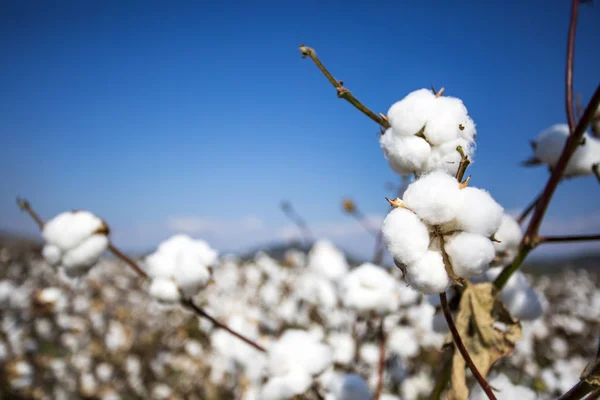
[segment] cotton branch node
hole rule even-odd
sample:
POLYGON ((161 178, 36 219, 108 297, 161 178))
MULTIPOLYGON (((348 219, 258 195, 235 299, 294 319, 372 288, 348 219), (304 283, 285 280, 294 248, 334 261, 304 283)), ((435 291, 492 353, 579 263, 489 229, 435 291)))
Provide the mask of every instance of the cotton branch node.
POLYGON ((502 220, 503 210, 485 190, 464 186, 453 177, 441 171, 437 171, 421 177, 408 186, 403 199, 388 200, 394 207, 384 220, 382 229, 384 240, 389 251, 397 262, 404 267, 407 282, 416 289, 426 294, 435 294, 445 291, 451 283, 462 284, 463 279, 480 275, 487 270, 496 253, 491 237, 497 232, 502 220))

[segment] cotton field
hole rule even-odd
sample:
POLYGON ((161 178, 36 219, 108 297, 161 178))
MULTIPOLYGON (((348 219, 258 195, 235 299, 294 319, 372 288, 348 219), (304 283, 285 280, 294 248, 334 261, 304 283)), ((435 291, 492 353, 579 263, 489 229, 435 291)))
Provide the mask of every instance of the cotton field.
MULTIPOLYGON (((378 362, 383 354, 382 400, 427 398, 435 387, 450 339, 434 297, 422 295, 407 285, 399 268, 388 269, 371 264, 349 265, 343 253, 327 240, 316 242, 308 254, 290 249, 280 261, 260 252, 247 262, 224 254, 214 264, 211 282, 193 299, 208 313, 267 349, 261 352, 205 320, 175 305, 151 297, 153 282, 143 282, 120 261, 103 258, 82 278, 57 275, 55 269, 33 250, 19 255, 9 248, 2 248, 0 295, 2 310, 0 353, 3 392, 39 399, 101 398, 200 399, 259 399, 280 398, 371 399, 378 387, 378 362), (383 353, 380 349, 380 328, 385 334, 383 353)), ((530 290, 539 301, 544 313, 522 321, 523 335, 512 354, 498 362, 489 378, 491 385, 503 386, 497 398, 553 398, 573 386, 597 349, 597 333, 600 328, 600 293, 597 289, 598 276, 582 270, 568 270, 560 274, 535 278, 520 274, 519 279, 532 284, 530 290)), ((485 398, 475 384, 471 398, 485 398)))

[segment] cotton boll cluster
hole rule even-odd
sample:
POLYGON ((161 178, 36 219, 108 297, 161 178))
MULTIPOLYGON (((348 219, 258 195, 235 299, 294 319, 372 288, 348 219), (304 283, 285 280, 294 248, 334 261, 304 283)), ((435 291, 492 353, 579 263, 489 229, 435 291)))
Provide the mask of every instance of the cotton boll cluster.
POLYGON ((391 168, 396 172, 402 175, 414 174, 418 175, 437 170, 442 170, 455 176, 461 157, 457 150, 458 145, 462 147, 465 155, 472 156, 476 132, 475 125, 462 101, 458 98, 442 96, 437 96, 427 89, 421 89, 411 93, 391 106, 387 114, 391 126, 380 138, 380 143, 384 154, 391 168))
POLYGON ((150 295, 160 301, 168 304, 179 301, 182 294, 186 299, 196 295, 198 291, 208 284, 212 276, 211 267, 217 260, 217 252, 210 247, 207 243, 201 240, 195 240, 185 235, 176 235, 158 245, 158 250, 145 259, 146 272, 152 280, 149 290, 150 295))
POLYGON ((327 345, 316 340, 306 331, 298 330, 288 330, 269 348, 268 359, 269 379, 263 387, 261 398, 266 400, 273 399, 287 399, 303 393, 309 389, 313 382, 313 378, 324 371, 331 365, 332 359, 331 350, 327 345))
POLYGON ((46 243, 43 248, 42 254, 47 263, 61 268, 68 277, 78 277, 88 272, 97 262, 107 248, 109 243, 108 236, 109 230, 104 221, 87 211, 72 211, 59 214, 44 225, 42 235, 46 243))
POLYGON ((491 237, 498 229, 502 221, 503 208, 495 202, 489 193, 477 188, 465 187, 454 178, 440 171, 435 171, 418 179, 407 188, 403 200, 396 199, 393 203, 394 207, 384 220, 382 229, 384 240, 389 251, 397 262, 403 266, 407 282, 412 286, 425 294, 435 294, 446 290, 451 283, 444 260, 444 253, 446 253, 456 275, 463 278, 472 278, 485 272, 495 257, 495 250, 491 237))
MULTIPOLYGON (((546 164, 549 168, 553 168, 557 163, 563 150, 570 132, 568 125, 564 124, 555 124, 541 132, 532 144, 534 153, 534 157, 530 162, 546 164)), ((600 139, 585 134, 572 156, 564 172, 564 177, 572 177, 588 175, 593 173, 593 166, 600 163, 600 139)))
POLYGON ((399 306, 399 299, 396 279, 385 270, 371 263, 365 263, 350 272, 345 278, 342 283, 341 291, 343 301, 346 307, 355 310, 360 314, 366 314, 375 313, 380 315, 384 315, 396 311, 399 306))

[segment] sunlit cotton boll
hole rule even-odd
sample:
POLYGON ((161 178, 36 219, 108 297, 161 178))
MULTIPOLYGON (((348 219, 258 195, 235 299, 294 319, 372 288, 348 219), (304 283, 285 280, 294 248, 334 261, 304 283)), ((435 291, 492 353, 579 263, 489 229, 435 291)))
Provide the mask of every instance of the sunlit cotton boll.
POLYGON ((437 251, 428 250, 423 257, 416 262, 412 264, 407 265, 405 279, 413 288, 427 295, 437 294, 445 291, 450 286, 450 280, 446 271, 441 253, 437 251))
POLYGON ((390 127, 380 138, 380 144, 383 151, 384 155, 390 166, 395 172, 402 175, 406 175, 414 173, 422 173, 427 160, 431 153, 431 147, 423 138, 415 136, 402 136, 394 135, 390 127))
POLYGON ((491 196, 487 191, 472 187, 466 187, 460 191, 462 197, 462 201, 456 217, 457 229, 479 234, 490 238, 499 228, 502 221, 503 213, 503 209, 491 196))
POLYGON ((460 126, 464 128, 465 124, 468 120, 468 112, 461 99, 451 97, 443 96, 435 99, 433 110, 425 126, 424 135, 431 144, 438 145, 460 137, 461 131, 460 126))
POLYGON ((349 267, 343 252, 338 249, 328 240, 323 239, 316 242, 311 249, 309 253, 308 268, 314 272, 334 281, 338 280, 347 274, 349 267))
POLYGON ((300 369, 296 371, 292 370, 284 375, 271 377, 262 388, 260 398, 266 400, 288 400, 307 391, 310 387, 312 383, 312 377, 303 370, 300 369))
POLYGON ((182 292, 185 297, 190 297, 195 295, 202 288, 207 285, 211 278, 211 269, 209 268, 217 259, 217 252, 211 248, 207 243, 201 240, 195 240, 185 235, 176 235, 171 238, 161 243, 156 252, 147 257, 145 261, 146 271, 151 278, 158 278, 173 279, 182 292))
POLYGON ((433 111, 436 98, 430 89, 421 89, 412 92, 401 100, 393 104, 388 111, 387 116, 394 133, 400 136, 409 136, 417 134, 425 125, 429 119, 432 111, 433 111))
POLYGON ((179 289, 176 284, 172 279, 164 278, 156 278, 152 280, 149 289, 149 294, 160 302, 169 304, 179 302, 181 298, 179 289))
POLYGON ((424 167, 424 171, 442 171, 454 177, 458 170, 462 157, 456 148, 459 146, 463 149, 463 153, 471 159, 471 165, 473 162, 473 154, 475 150, 475 146, 474 142, 470 142, 462 138, 458 138, 437 146, 433 147, 430 155, 424 167))
POLYGON ((345 306, 355 310, 360 313, 367 314, 373 312, 382 315, 396 311, 399 306, 399 299, 397 289, 397 283, 394 277, 390 275, 387 271, 371 263, 365 263, 351 271, 342 282, 341 291, 341 295, 345 306))
POLYGON ((416 213, 418 217, 430 224, 440 224, 448 222, 455 218, 462 202, 459 185, 456 179, 445 173, 440 171, 435 171, 418 179, 410 185, 408 187, 403 197, 404 203, 408 208, 416 213))
POLYGON ((387 248, 391 255, 397 260, 404 264, 410 264, 415 262, 425 255, 429 245, 430 239, 429 233, 427 228, 415 213, 407 209, 398 207, 391 210, 385 218, 383 222, 382 229, 383 238, 387 248))
POLYGON ((270 347, 268 364, 271 374, 276 375, 282 375, 294 370, 301 369, 305 371, 311 376, 319 374, 331 365, 332 359, 332 352, 328 346, 318 341, 307 332, 302 330, 291 329, 285 331, 281 337, 270 347))
POLYGON ((467 232, 462 232, 451 236, 447 241, 444 247, 449 257, 455 273, 459 276, 465 278, 471 278, 480 275, 486 271, 495 256, 495 250, 492 241, 488 238, 484 236, 467 232))
POLYGON ((514 218, 507 214, 504 214, 499 228, 494 234, 494 236, 498 241, 493 243, 496 250, 496 259, 495 264, 506 265, 512 263, 516 255, 521 242, 523 233, 519 224, 514 218))

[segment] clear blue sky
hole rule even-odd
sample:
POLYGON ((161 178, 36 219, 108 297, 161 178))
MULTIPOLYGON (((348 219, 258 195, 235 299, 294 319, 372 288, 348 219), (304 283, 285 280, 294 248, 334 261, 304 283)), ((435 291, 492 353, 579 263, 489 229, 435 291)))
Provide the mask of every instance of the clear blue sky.
MULTIPOLYGON (((570 1, 535 2, 398 2, 279 2, 234 3, 131 1, 3 1, 0 6, 0 228, 33 234, 33 224, 13 206, 16 194, 27 197, 46 218, 66 209, 88 209, 105 218, 113 228, 115 241, 126 249, 149 248, 173 232, 172 219, 206 221, 210 228, 194 230, 220 248, 238 248, 277 237, 287 221, 277 206, 282 198, 288 199, 320 231, 347 230, 349 219, 340 212, 340 198, 351 195, 364 213, 376 215, 387 212, 385 182, 397 180, 384 159, 376 139, 377 126, 342 100, 310 61, 301 59, 298 47, 302 42, 316 49, 323 62, 370 108, 385 113, 390 105, 413 90, 433 84, 446 87, 446 93, 463 99, 478 127, 478 148, 472 168, 473 185, 486 188, 509 210, 521 208, 541 190, 547 171, 522 169, 517 164, 529 155, 528 141, 549 124, 564 122, 564 64, 570 1), (238 222, 247 217, 260 224, 238 222), (238 223, 248 232, 235 233, 238 223)), ((575 88, 587 101, 599 81, 600 7, 581 6, 576 49, 575 88)), ((600 229, 599 186, 592 177, 562 184, 549 212, 555 224, 591 220, 597 225, 585 229, 600 229)), ((337 243, 361 249, 371 247, 369 235, 345 236, 338 232, 337 243)))

